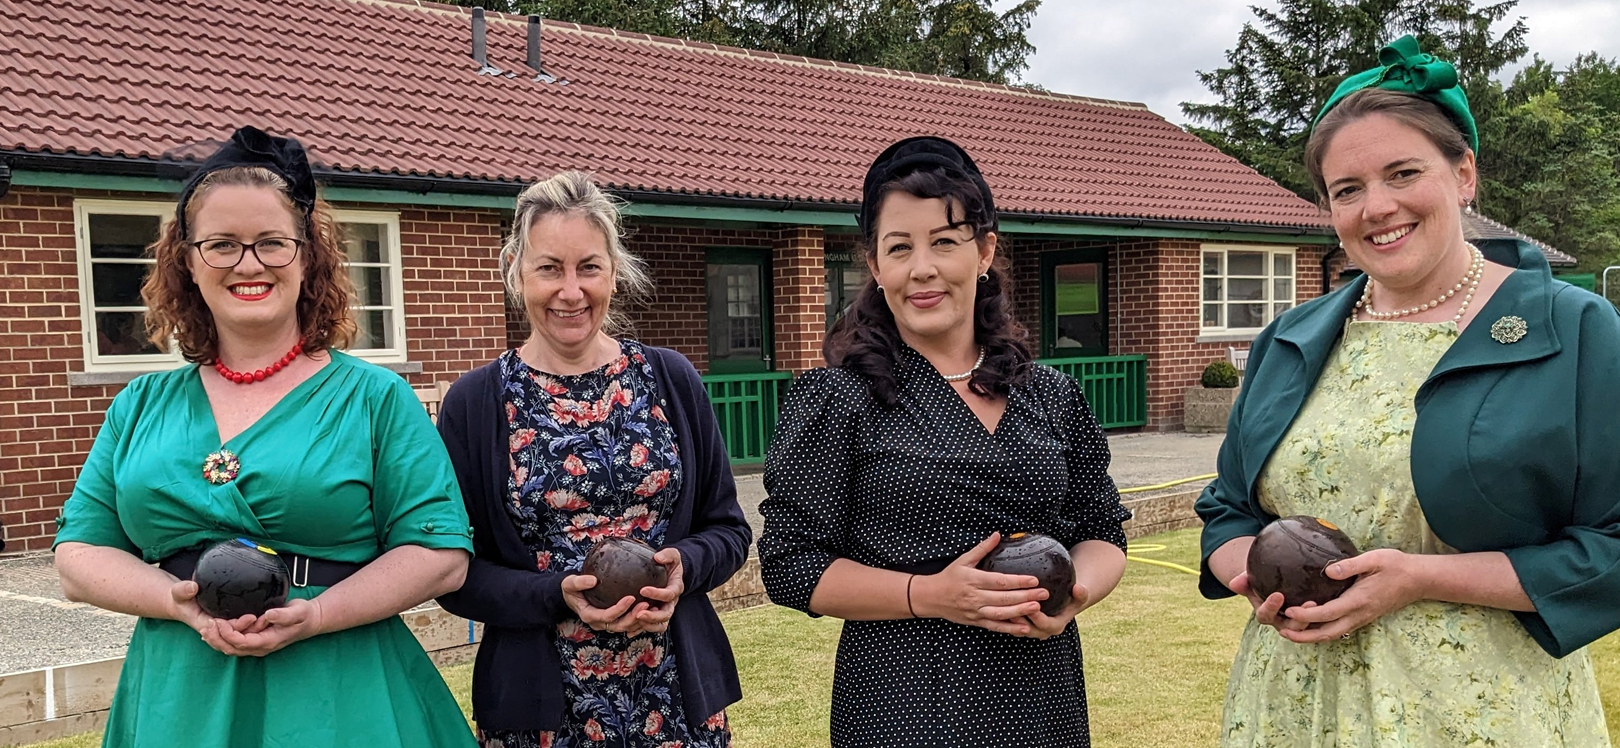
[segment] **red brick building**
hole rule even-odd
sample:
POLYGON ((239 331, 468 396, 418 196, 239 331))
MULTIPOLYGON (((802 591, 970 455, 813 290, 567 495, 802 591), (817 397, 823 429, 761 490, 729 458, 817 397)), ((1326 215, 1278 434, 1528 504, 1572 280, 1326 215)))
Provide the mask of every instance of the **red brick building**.
POLYGON ((1206 364, 1247 341, 1278 312, 1319 293, 1328 232, 1317 209, 1138 105, 491 15, 477 61, 473 14, 460 8, 387 0, 249 0, 224 6, 199 0, 0 0, 0 260, 0 519, 11 551, 44 548, 106 407, 122 385, 138 373, 176 366, 179 357, 140 342, 142 248, 155 237, 190 166, 237 126, 249 123, 303 140, 348 233, 363 335, 354 353, 395 369, 416 385, 452 380, 526 334, 504 308, 495 260, 514 196, 524 184, 564 169, 587 169, 628 201, 629 247, 650 262, 658 290, 634 310, 638 338, 681 350, 702 370, 736 458, 758 459, 768 438, 782 386, 794 373, 816 365, 825 328, 865 280, 853 233, 861 177, 870 158, 899 137, 934 133, 962 143, 980 163, 1002 209, 1002 246, 1014 265, 1016 306, 1042 357, 1083 380, 1103 422, 1113 428, 1177 429, 1181 421, 1181 392, 1206 364))

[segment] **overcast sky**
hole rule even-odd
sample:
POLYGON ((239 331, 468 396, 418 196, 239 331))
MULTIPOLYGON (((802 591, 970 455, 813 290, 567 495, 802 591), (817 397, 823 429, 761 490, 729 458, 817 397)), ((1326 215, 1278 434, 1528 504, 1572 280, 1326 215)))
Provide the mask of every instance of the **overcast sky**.
MULTIPOLYGON (((1186 123, 1178 105, 1184 101, 1213 101, 1196 77, 1196 70, 1213 70, 1225 64, 1225 51, 1234 45, 1243 23, 1254 20, 1250 5, 1276 6, 1269 0, 1044 0, 1029 33, 1037 49, 1023 78, 1058 92, 1143 103, 1173 123, 1186 123)), ((1595 51, 1608 58, 1620 58, 1620 0, 1521 0, 1513 13, 1527 20, 1529 49, 1558 66, 1568 65, 1578 54, 1595 51)))

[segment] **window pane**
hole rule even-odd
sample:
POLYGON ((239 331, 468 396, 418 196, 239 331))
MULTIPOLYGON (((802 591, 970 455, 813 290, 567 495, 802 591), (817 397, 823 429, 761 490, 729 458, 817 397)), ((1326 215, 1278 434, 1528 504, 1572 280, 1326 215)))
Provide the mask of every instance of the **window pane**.
POLYGON ((144 329, 144 312, 105 312, 95 314, 96 334, 96 353, 103 356, 143 354, 156 354, 164 352, 146 340, 144 329))
POLYGON ((1273 275, 1280 277, 1292 277, 1294 268, 1294 257, 1288 254, 1278 253, 1273 256, 1273 275))
POLYGON ((392 303, 389 297, 387 279, 387 269, 380 267, 350 267, 349 272, 356 291, 353 303, 357 306, 386 306, 392 303))
POLYGON ((1228 281, 1228 300, 1239 301, 1254 301, 1265 300, 1266 281, 1261 279, 1233 278, 1228 281))
POLYGON ((1207 327, 1222 327, 1221 316, 1222 304, 1203 304, 1202 326, 1207 327))
POLYGON ((763 336, 761 270, 757 265, 710 264, 708 268, 709 343, 711 360, 739 360, 760 359, 763 355, 763 336))
POLYGON ((1228 328, 1236 329, 1259 328, 1265 325, 1266 304, 1228 304, 1228 328))
POLYGON ((1267 276, 1267 253, 1261 252, 1240 252, 1234 251, 1228 253, 1228 259, 1227 276, 1267 276))
POLYGON ((142 256, 146 247, 158 239, 162 219, 157 216, 90 214, 88 220, 91 258, 138 258, 142 256))
POLYGON ((1223 291, 1224 281, 1219 278, 1205 278, 1203 282, 1203 301, 1219 301, 1224 300, 1223 291))
POLYGON ((1273 318, 1280 315, 1292 306, 1292 304, 1280 302, 1273 304, 1273 318))
POLYGON ((385 261, 382 248, 386 228, 383 224, 347 223, 341 225, 345 235, 344 246, 345 252, 351 262, 377 263, 385 261))
POLYGON ((1205 252, 1203 255, 1203 274, 1207 276, 1217 275, 1221 275, 1221 254, 1217 252, 1205 252))
POLYGON ((93 304, 98 307, 119 306, 145 306, 139 293, 145 277, 154 265, 147 263, 97 263, 92 265, 93 304))
POLYGON ((1293 280, 1285 278, 1273 279, 1273 290, 1272 301, 1291 301, 1293 298, 1293 280))
POLYGON ((355 313, 356 322, 359 329, 351 349, 388 349, 393 347, 391 320, 393 312, 388 310, 362 310, 355 313))

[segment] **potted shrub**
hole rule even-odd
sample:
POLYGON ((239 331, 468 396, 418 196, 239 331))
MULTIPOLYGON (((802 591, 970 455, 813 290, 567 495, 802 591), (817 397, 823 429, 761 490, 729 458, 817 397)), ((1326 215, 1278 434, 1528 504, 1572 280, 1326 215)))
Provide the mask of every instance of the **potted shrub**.
POLYGON ((1240 376, 1236 368, 1226 361, 1215 361, 1206 366, 1201 377, 1200 386, 1185 388, 1184 393, 1184 429, 1191 433, 1224 433, 1231 410, 1237 398, 1240 376))

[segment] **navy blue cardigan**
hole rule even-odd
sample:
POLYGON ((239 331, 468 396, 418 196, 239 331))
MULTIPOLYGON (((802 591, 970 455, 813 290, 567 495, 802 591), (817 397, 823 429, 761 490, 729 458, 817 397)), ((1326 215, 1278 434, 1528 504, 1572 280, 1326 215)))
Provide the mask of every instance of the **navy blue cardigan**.
MULTIPOLYGON (((554 638, 556 623, 574 615, 563 600, 560 572, 541 572, 503 506, 509 479, 508 441, 498 361, 463 375, 445 395, 437 423, 456 471, 473 528, 474 553, 463 588, 438 599, 445 610, 486 625, 475 663, 472 689, 473 717, 483 730, 550 730, 559 727, 564 710, 561 671, 554 638)), ((675 433, 685 472, 680 494, 672 506, 665 542, 681 551, 686 592, 678 604, 669 630, 677 658, 684 710, 689 720, 700 722, 740 699, 740 685, 730 644, 706 593, 722 584, 744 565, 752 534, 737 500, 727 452, 699 374, 682 355, 667 349, 645 346, 662 404, 675 433)))

